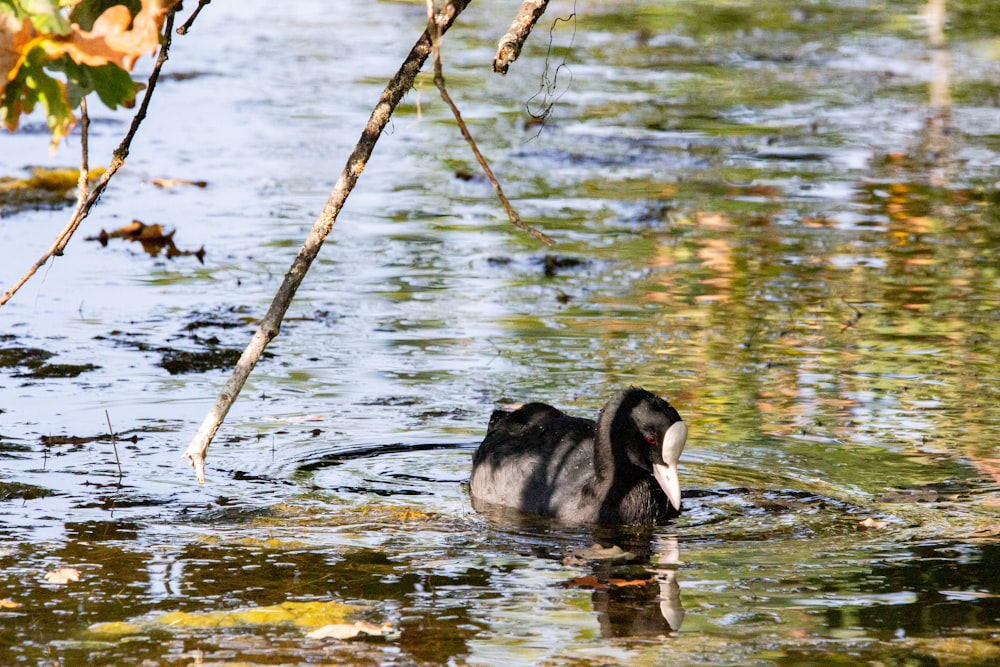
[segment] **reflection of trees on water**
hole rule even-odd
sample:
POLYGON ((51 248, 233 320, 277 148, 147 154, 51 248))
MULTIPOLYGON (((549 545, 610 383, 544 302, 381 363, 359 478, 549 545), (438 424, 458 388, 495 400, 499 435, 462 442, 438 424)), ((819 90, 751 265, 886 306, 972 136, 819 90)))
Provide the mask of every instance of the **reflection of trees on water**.
POLYGON ((926 129, 925 150, 929 162, 934 166, 929 176, 929 184, 939 187, 946 185, 949 181, 950 161, 948 153, 950 143, 949 136, 952 129, 951 104, 951 88, 952 54, 946 47, 944 28, 946 12, 946 0, 929 0, 925 13, 928 24, 928 44, 931 50, 931 73, 929 87, 929 110, 926 129))
MULTIPOLYGON (((952 55, 944 38, 945 1, 932 0, 927 4, 929 77, 916 113, 924 122, 896 148, 891 139, 865 134, 852 117, 844 134, 808 138, 835 153, 843 141, 870 152, 867 162, 854 167, 802 162, 789 165, 790 176, 774 176, 775 169, 758 170, 759 182, 677 182, 675 199, 665 214, 662 202, 651 202, 649 214, 671 223, 635 242, 635 253, 645 252, 648 276, 633 281, 630 295, 601 294, 589 311, 583 304, 567 311, 560 322, 577 334, 613 339, 598 347, 599 371, 658 388, 689 410, 705 444, 743 442, 754 435, 782 438, 783 446, 850 443, 907 452, 930 459, 966 454, 985 472, 1000 470, 1000 461, 990 463, 981 442, 996 441, 995 419, 973 408, 983 391, 983 378, 995 376, 995 354, 990 348, 1000 334, 994 314, 1000 295, 994 269, 1000 238, 991 184, 978 184, 972 171, 958 187, 952 175, 964 136, 953 130, 952 55), (843 190, 842 200, 797 196, 800 177, 843 190), (633 315, 637 304, 655 305, 654 324, 633 315)), ((857 83, 883 114, 901 102, 857 83)), ((852 114, 865 114, 868 104, 844 98, 852 114)), ((886 76, 894 87, 910 83, 886 76)), ((883 76, 876 65, 870 75, 883 76)), ((718 173, 698 177, 722 179, 718 173)))

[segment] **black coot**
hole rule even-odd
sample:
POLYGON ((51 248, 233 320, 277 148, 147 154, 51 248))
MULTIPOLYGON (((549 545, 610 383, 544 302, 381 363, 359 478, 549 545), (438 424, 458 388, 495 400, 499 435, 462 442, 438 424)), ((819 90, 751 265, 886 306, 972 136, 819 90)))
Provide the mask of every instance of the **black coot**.
POLYGON ((615 395, 601 411, 597 421, 569 416, 553 407, 542 403, 530 403, 513 412, 494 411, 485 438, 474 455, 471 482, 471 493, 475 501, 501 505, 574 523, 613 524, 649 524, 678 515, 682 501, 676 465, 686 441, 687 428, 675 409, 666 401, 642 389, 631 387, 615 395))

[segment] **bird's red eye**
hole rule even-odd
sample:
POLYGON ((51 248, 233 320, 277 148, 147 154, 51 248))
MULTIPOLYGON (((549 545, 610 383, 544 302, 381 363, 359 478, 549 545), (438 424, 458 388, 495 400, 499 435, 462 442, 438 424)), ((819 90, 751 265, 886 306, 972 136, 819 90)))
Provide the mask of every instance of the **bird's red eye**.
POLYGON ((654 437, 652 436, 646 436, 646 442, 650 445, 655 445, 656 441, 654 437))

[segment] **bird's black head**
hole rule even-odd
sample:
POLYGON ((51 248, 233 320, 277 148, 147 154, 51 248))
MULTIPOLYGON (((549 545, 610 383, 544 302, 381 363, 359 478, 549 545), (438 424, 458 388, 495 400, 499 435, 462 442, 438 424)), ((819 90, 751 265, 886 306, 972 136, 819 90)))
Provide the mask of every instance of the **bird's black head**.
POLYGON ((610 438, 613 454, 616 460, 626 459, 628 463, 653 475, 673 506, 680 510, 680 491, 677 464, 686 441, 687 428, 677 411, 665 400, 641 388, 630 387, 611 400, 602 413, 602 421, 611 416, 610 431, 603 435, 610 438))

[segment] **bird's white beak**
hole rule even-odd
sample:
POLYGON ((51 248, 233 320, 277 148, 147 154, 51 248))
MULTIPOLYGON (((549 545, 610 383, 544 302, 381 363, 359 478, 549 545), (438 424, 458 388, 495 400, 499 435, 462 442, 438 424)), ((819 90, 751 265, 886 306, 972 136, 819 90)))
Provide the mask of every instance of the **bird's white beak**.
POLYGON ((688 430, 686 424, 681 420, 671 425, 665 434, 662 446, 662 452, 663 464, 653 464, 653 475, 663 490, 672 506, 679 511, 681 507, 681 492, 677 468, 677 464, 686 442, 688 430))

